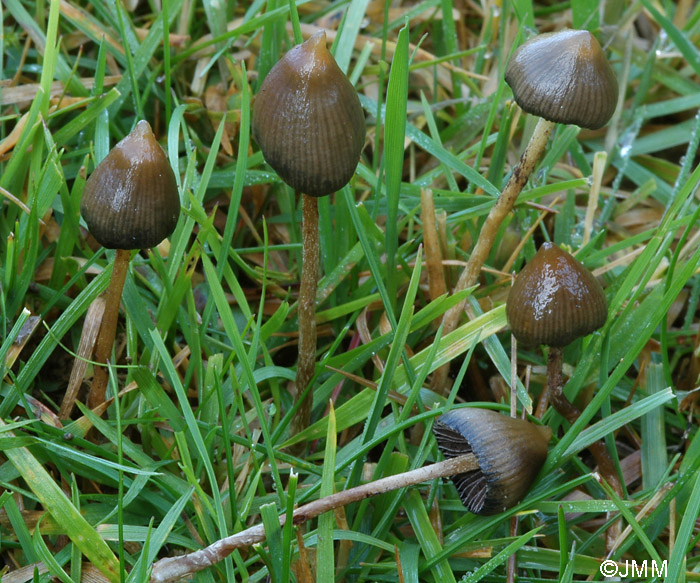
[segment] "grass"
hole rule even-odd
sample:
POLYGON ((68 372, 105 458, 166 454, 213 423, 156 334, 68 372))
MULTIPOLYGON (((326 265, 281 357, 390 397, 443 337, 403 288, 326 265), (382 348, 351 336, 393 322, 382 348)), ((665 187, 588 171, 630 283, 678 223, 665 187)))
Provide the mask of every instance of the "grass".
MULTIPOLYGON (((141 2, 136 9, 96 0, 6 1, 1 6, 0 103, 0 548, 2 581, 147 581, 153 561, 201 548, 256 523, 267 525, 267 543, 241 550, 192 578, 198 581, 343 581, 354 582, 508 581, 510 556, 516 555, 515 581, 602 580, 606 525, 621 516, 623 534, 608 557, 616 562, 668 561, 668 572, 637 578, 646 581, 697 581, 700 443, 696 420, 698 361, 700 126, 700 7, 690 2, 609 2, 603 15, 592 0, 546 3, 521 0, 479 6, 451 1, 304 3, 141 2), (603 281, 611 314, 602 330, 565 349, 566 393, 584 412, 571 427, 550 409, 541 420, 555 430, 545 468, 526 499, 503 514, 484 518, 467 513, 450 482, 432 483, 361 502, 298 527, 276 527, 276 516, 325 494, 440 459, 430 428, 437 415, 466 403, 508 411, 512 345, 503 307, 512 271, 518 271, 548 239, 571 249, 603 281), (300 34, 306 38, 319 27, 327 28, 336 58, 358 89, 367 120, 368 142, 351 185, 319 203, 322 275, 317 292, 319 339, 311 426, 297 437, 289 435, 296 362, 296 299, 301 257, 300 207, 292 191, 278 180, 249 136, 250 106, 261 79, 300 34), (108 284, 113 254, 93 243, 80 219, 79 203, 86 176, 142 116, 151 123, 177 174, 183 214, 173 235, 156 249, 137 253, 127 275, 107 408, 91 411, 83 405, 91 364, 70 420, 58 417, 74 363, 91 358, 81 340, 92 323, 88 308, 108 284), (535 123, 513 105, 502 73, 511 48, 531 35, 567 24, 591 29, 601 38, 620 80, 621 102, 611 124, 596 132, 557 126, 538 169, 498 237, 477 286, 455 296, 430 292, 428 277, 439 277, 450 290, 535 123), (621 499, 596 479, 586 447, 602 437, 620 465, 626 495, 621 499), (438 322, 450 307, 467 298, 468 312, 455 332, 443 334, 438 322), (596 206, 588 203, 597 152, 607 153, 596 206), (435 392, 430 378, 444 364, 453 370, 445 394, 435 392), (434 212, 420 196, 431 190, 434 212), (306 441, 304 456, 288 446, 306 441)), ((517 348, 517 408, 531 411, 543 387, 545 359, 539 349, 517 348)))

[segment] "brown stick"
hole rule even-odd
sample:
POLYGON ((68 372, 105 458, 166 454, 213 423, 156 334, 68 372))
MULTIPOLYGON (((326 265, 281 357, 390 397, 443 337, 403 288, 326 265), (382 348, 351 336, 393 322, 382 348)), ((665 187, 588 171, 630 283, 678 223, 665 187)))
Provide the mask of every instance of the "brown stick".
MULTIPOLYGON (((129 250, 117 249, 110 282, 105 294, 105 306, 95 351, 95 362, 106 364, 111 354, 116 333, 120 303, 131 253, 129 250)), ((88 406, 92 409, 104 403, 108 378, 108 369, 104 366, 96 366, 92 383, 88 398, 88 406)))
MULTIPOLYGON (((550 401, 557 412, 572 425, 580 416, 580 411, 568 399, 563 392, 563 378, 562 374, 563 362, 562 349, 557 347, 550 347, 548 356, 547 369, 547 391, 550 401)), ((600 440, 591 444, 589 448, 598 466, 600 474, 607 482, 619 497, 623 497, 622 485, 619 478, 615 464, 604 442, 600 440)), ((620 532, 620 524, 618 520, 606 531, 606 549, 612 549, 616 539, 620 532)))
MULTIPOLYGON (((550 134, 554 126, 553 122, 540 119, 526 148, 522 155, 518 164, 514 169, 504 189, 487 215, 469 259, 453 291, 455 293, 473 286, 477 281, 482 267, 491 250, 496 235, 504 219, 513 208, 519 195, 545 149, 550 134)), ((447 311, 443 317, 443 336, 455 330, 465 306, 466 299, 447 311)), ((444 395, 448 387, 446 381, 449 370, 448 364, 435 371, 432 383, 433 389, 444 395)))
MULTIPOLYGON (((302 228, 302 268, 300 288, 298 302, 298 320, 299 330, 295 404, 300 400, 303 393, 313 378, 315 370, 317 339, 315 306, 320 255, 318 202, 316 198, 302 193, 302 213, 303 217, 302 228)), ((309 426, 311 410, 313 402, 313 396, 310 391, 306 397, 302 399, 296 414, 291 423, 291 434, 295 435, 309 426)))
MULTIPOLYGON (((293 514, 293 524, 301 524, 323 513, 345 505, 394 490, 414 485, 437 478, 450 476, 478 469, 478 462, 474 454, 467 454, 403 473, 390 476, 321 498, 298 508, 293 514)), ((246 530, 220 540, 205 548, 183 556, 162 559, 154 563, 150 579, 151 583, 168 583, 208 567, 222 560, 235 549, 245 547, 264 541, 266 536, 264 526, 260 524, 246 530)), ((279 518, 282 527, 286 521, 286 514, 282 514, 279 518)))
POLYGON ((421 217, 423 225, 423 237, 425 252, 430 298, 434 300, 438 297, 446 293, 447 290, 445 281, 444 270, 442 263, 442 255, 440 247, 439 237, 436 226, 435 210, 432 189, 421 189, 421 217))
POLYGON ((101 293, 90 305, 86 313, 76 358, 74 362, 68 384, 59 412, 59 419, 69 419, 80 389, 88 365, 88 361, 92 359, 103 319, 105 306, 105 296, 101 293))

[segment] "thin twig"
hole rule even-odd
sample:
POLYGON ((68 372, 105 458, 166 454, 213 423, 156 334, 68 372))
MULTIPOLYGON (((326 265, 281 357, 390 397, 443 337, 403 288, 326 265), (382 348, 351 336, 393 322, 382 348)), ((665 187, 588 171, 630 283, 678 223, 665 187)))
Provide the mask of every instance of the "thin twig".
MULTIPOLYGON (((477 469, 478 463, 475 455, 470 453, 403 473, 390 476, 321 498, 298 508, 293 514, 293 521, 295 525, 303 523, 327 511, 370 497, 438 478, 451 476, 477 469)), ((264 525, 260 524, 241 532, 220 540, 205 548, 183 556, 162 559, 154 563, 150 579, 151 583, 167 583, 204 569, 222 560, 237 548, 247 547, 266 539, 264 525)), ((286 523, 286 513, 279 516, 281 527, 286 523)))

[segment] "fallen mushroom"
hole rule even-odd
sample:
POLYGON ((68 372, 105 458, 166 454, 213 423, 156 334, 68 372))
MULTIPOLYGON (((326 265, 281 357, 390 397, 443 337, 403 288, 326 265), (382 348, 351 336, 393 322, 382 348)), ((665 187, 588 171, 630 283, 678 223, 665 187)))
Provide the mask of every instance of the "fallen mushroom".
MULTIPOLYGON (((95 349, 95 360, 99 363, 107 363, 115 339, 120 301, 132 250, 154 247, 174 231, 180 214, 180 201, 175 176, 164 152, 156 140, 147 121, 138 121, 132 132, 119 142, 95 169, 85 183, 81 205, 81 213, 93 237, 104 247, 116 250, 110 282, 106 291, 105 309, 95 349)), ((104 402, 109 371, 103 366, 96 366, 87 404, 93 408, 104 402)))
POLYGON ((475 408, 461 408, 446 413, 436 421, 433 428, 439 448, 447 459, 473 453, 478 461, 478 467, 451 477, 463 504, 473 514, 488 515, 504 512, 522 500, 537 476, 547 456, 547 446, 552 433, 550 427, 534 424, 519 418, 508 417, 491 410, 475 408))
MULTIPOLYGON (((485 515, 501 512, 517 504, 525 494, 542 466, 547 454, 547 444, 552 432, 547 427, 534 425, 524 420, 510 418, 492 411, 473 408, 465 408, 443 414, 435 423, 433 429, 440 449, 447 459, 436 463, 399 474, 393 475, 324 497, 297 508, 292 515, 294 524, 301 524, 321 514, 357 501, 438 478, 451 476, 457 487, 462 501, 471 512, 485 515)), ((234 550, 264 541, 266 537, 264 525, 260 524, 218 541, 205 548, 185 555, 161 559, 153 564, 150 581, 154 583, 167 583, 204 569, 222 560, 234 550)), ((286 523, 286 514, 279 516, 281 526, 286 523)))
POLYGON ((299 337, 295 403, 298 407, 297 415, 293 418, 291 430, 293 435, 308 426, 312 403, 311 393, 301 399, 313 377, 316 359, 316 326, 315 305, 320 252, 317 197, 329 195, 345 186, 356 169, 365 140, 365 123, 363 111, 356 91, 327 48, 325 32, 321 31, 288 52, 268 73, 255 100, 252 118, 252 132, 266 160, 287 184, 302 194, 302 270, 298 304, 299 337))

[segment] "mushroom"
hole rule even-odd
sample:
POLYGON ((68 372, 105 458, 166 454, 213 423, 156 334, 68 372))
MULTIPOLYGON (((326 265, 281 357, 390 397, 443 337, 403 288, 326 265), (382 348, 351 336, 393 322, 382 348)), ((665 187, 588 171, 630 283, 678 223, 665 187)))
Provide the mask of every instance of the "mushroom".
POLYGON ((312 197, 326 196, 344 187, 354 175, 365 140, 365 118, 356 90, 326 47, 326 31, 319 31, 303 43, 292 48, 268 73, 255 100, 252 118, 252 132, 266 159, 283 181, 296 190, 312 197))
POLYGON ((519 342, 529 345, 544 344, 559 350, 577 338, 585 336, 603 326, 608 314, 606 297, 601 285, 589 270, 572 256, 553 243, 547 242, 542 245, 534 256, 521 271, 510 291, 506 306, 506 315, 513 334, 519 342))
MULTIPOLYGON (((433 429, 439 447, 446 459, 439 462, 363 484, 313 501, 295 509, 292 515, 293 524, 299 525, 321 514, 364 499, 439 478, 451 477, 457 486, 462 502, 472 512, 483 515, 494 514, 509 509, 522 499, 544 463, 551 431, 548 427, 535 425, 525 420, 506 417, 493 411, 474 408, 463 408, 443 414, 434 424, 433 429)), ((202 570, 222 560, 236 549, 245 547, 264 541, 266 536, 264 525, 260 524, 217 541, 205 548, 182 556, 161 559, 152 565, 150 583, 166 583, 178 580, 189 574, 202 570)), ((287 515, 283 513, 279 518, 281 527, 285 524, 287 515)))
MULTIPOLYGON (((571 255, 552 243, 544 243, 526 266, 522 269, 510 291, 506 304, 506 314, 511 330, 517 341, 527 345, 545 345, 549 347, 547 363, 547 386, 545 394, 559 414, 573 424, 580 415, 580 411, 564 396, 562 375, 563 363, 562 349, 576 339, 587 335, 603 326, 607 320, 608 312, 605 294, 600 284, 589 270, 571 255)), ((622 488, 613 462, 603 442, 599 441, 591 445, 591 450, 599 466, 601 475, 609 482, 618 495, 622 495, 622 488)), ((546 398, 539 401, 538 414, 544 414, 546 398)))
MULTIPOLYGON (((147 121, 138 121, 132 132, 119 142, 98 165, 85 183, 81 205, 81 213, 93 237, 104 247, 116 250, 111 279, 106 292, 105 308, 95 348, 95 358, 97 363, 106 363, 111 352, 116 330, 120 300, 132 250, 154 247, 175 230, 180 211, 180 202, 175 176, 164 152, 156 140, 147 121)), ((106 367, 97 366, 88 398, 88 405, 93 408, 104 402, 108 375, 106 367)))
MULTIPOLYGON (((502 222, 511 210, 543 152, 555 123, 574 124, 591 129, 600 128, 608 122, 616 107, 618 87, 615 75, 595 37, 587 31, 565 30, 558 32, 539 35, 526 42, 514 52, 506 67, 505 80, 512 88, 514 99, 524 111, 541 117, 527 146, 501 194, 490 211, 480 231, 478 239, 469 259, 455 287, 454 293, 474 285, 502 222)), ((443 320, 443 334, 455 329, 466 300, 447 311, 443 320)))
POLYGON ((578 416, 562 392, 562 348, 574 340, 587 335, 604 325, 608 313, 606 297, 600 284, 589 270, 571 255, 552 243, 547 242, 542 245, 528 264, 522 269, 510 291, 506 304, 506 316, 517 341, 527 345, 543 345, 549 346, 547 376, 547 395, 557 410, 572 423, 578 416))
POLYGON ((614 73, 595 37, 589 31, 566 29, 558 32, 538 35, 523 44, 513 54, 506 67, 505 79, 512 89, 515 100, 523 110, 553 123, 574 124, 584 128, 595 129, 601 128, 608 122, 615 110, 618 96, 618 84, 614 73))
POLYGON ((303 43, 292 48, 268 73, 255 100, 252 118, 252 132, 265 158, 283 181, 302 194, 302 270, 298 304, 299 340, 295 404, 298 408, 291 430, 294 435, 308 425, 313 398, 303 396, 314 374, 316 355, 316 330, 315 301, 319 263, 318 205, 317 197, 328 195, 344 187, 355 172, 365 140, 365 123, 363 111, 356 91, 327 48, 325 31, 320 31, 303 43))
POLYGON ((447 458, 473 453, 478 461, 478 467, 452 477, 463 504, 470 512, 481 515, 489 515, 503 512, 522 500, 537 476, 547 456, 547 445, 551 436, 551 430, 548 426, 536 425, 522 419, 505 416, 490 410, 474 408, 460 408, 442 415, 435 423, 433 429, 439 448, 447 458))

